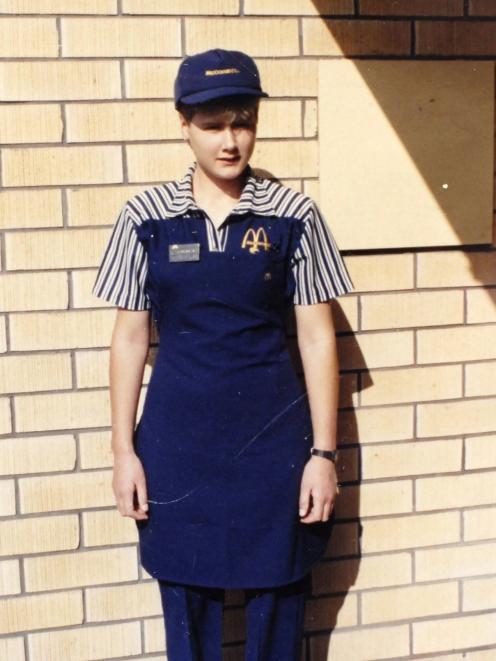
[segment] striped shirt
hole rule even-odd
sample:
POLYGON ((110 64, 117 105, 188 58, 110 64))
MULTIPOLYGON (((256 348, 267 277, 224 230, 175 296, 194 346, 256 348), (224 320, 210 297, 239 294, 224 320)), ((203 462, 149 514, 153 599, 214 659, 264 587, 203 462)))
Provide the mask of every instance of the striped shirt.
MULTIPOLYGON (((264 216, 292 217, 303 221, 303 232, 298 246, 291 257, 291 267, 296 284, 293 299, 293 304, 302 305, 323 302, 352 291, 354 287, 331 231, 316 204, 311 198, 283 184, 255 174, 251 166, 246 165, 247 177, 240 198, 229 214, 241 214, 247 212, 264 216)), ((151 310, 151 303, 146 292, 147 257, 142 245, 138 240, 135 229, 144 219, 165 219, 182 215, 186 217, 191 210, 200 210, 195 201, 192 190, 192 181, 197 161, 189 166, 183 179, 168 182, 148 188, 129 199, 120 210, 107 243, 92 290, 93 294, 117 306, 134 310, 151 310)), ((226 251, 229 232, 229 216, 217 229, 210 218, 205 214, 209 251, 226 251)))

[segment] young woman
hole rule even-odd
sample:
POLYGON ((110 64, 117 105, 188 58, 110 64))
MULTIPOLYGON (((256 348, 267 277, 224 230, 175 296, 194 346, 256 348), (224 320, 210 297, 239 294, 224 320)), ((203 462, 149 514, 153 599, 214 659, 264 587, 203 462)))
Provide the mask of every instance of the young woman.
POLYGON ((259 101, 264 96, 255 62, 243 52, 212 49, 183 59, 173 88, 182 134, 196 158, 182 179, 150 187, 128 200, 120 211, 98 271, 92 293, 118 306, 110 353, 110 383, 112 418, 113 487, 119 512, 136 520, 142 566, 159 582, 165 621, 168 661, 221 660, 223 597, 227 588, 244 589, 247 632, 246 661, 298 661, 301 648, 305 597, 311 589, 310 569, 324 554, 333 521, 333 507, 338 489, 335 462, 338 371, 335 336, 329 300, 354 289, 332 234, 312 198, 255 173, 249 164, 255 146, 259 101), (150 338, 150 317, 158 328, 159 346, 139 424, 135 427, 137 405, 150 338), (286 342, 286 322, 293 305, 305 384, 298 378, 286 342))

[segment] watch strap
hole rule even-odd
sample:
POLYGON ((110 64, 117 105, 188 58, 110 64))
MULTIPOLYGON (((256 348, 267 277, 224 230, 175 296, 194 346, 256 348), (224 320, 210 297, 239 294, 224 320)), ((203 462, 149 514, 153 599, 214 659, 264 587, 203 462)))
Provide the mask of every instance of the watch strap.
POLYGON ((311 455, 314 455, 326 458, 333 462, 334 463, 336 463, 337 458, 338 454, 338 450, 323 450, 312 447, 310 451, 311 455))

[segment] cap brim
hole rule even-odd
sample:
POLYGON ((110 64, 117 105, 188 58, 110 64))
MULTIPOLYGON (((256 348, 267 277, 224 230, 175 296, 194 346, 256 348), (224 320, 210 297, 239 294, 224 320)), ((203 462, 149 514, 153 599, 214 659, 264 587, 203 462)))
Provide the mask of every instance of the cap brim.
POLYGON ((262 97, 269 97, 268 93, 253 88, 245 87, 239 87, 227 86, 198 92, 182 97, 176 104, 180 102, 186 105, 200 103, 227 96, 240 95, 248 95, 262 97))

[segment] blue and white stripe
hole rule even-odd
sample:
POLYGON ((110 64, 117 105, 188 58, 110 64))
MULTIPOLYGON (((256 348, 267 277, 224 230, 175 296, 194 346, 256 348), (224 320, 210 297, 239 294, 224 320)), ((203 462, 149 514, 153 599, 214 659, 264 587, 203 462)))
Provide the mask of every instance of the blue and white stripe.
MULTIPOLYGON (((311 198, 278 182, 256 175, 251 167, 247 164, 247 178, 241 195, 231 214, 250 212, 260 214, 301 219, 304 223, 301 240, 291 259, 291 263, 296 285, 293 304, 304 305, 323 302, 352 291, 354 287, 331 231, 316 204, 311 198)), ((164 219, 180 215, 187 215, 190 210, 199 210, 192 193, 192 180, 197 161, 188 167, 184 178, 147 188, 128 200, 120 210, 105 249, 92 290, 92 294, 120 307, 136 310, 152 309, 145 291, 145 281, 147 270, 147 257, 134 229, 146 218, 164 219)), ((210 250, 226 251, 230 223, 223 223, 217 228, 207 216, 207 233, 210 250)))

